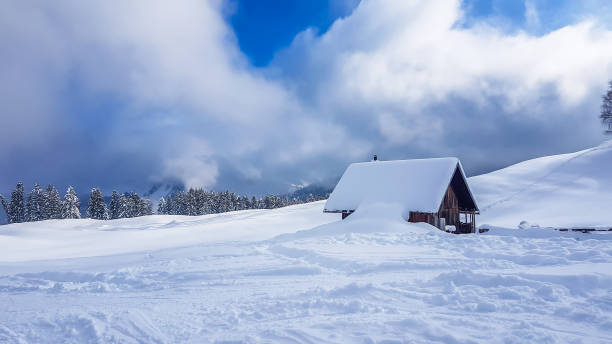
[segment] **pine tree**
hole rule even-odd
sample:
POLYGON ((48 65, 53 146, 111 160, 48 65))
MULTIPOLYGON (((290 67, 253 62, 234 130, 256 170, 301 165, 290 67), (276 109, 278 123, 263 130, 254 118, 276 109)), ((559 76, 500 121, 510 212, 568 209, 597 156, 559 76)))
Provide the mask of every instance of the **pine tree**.
POLYGON ((20 223, 26 221, 25 210, 25 199, 23 183, 19 182, 16 187, 11 193, 11 198, 10 203, 2 197, 2 204, 5 210, 7 217, 8 223, 20 223))
POLYGON ((602 102, 600 118, 601 118, 602 122, 607 128, 605 133, 612 134, 612 81, 609 82, 607 93, 602 96, 602 102))
POLYGON ((31 191, 26 200, 26 221, 39 221, 44 220, 44 213, 45 215, 44 206, 44 196, 43 191, 37 183, 31 191))
POLYGON ((211 214, 215 212, 215 204, 216 204, 214 192, 210 191, 211 192, 205 192, 204 195, 205 200, 204 201, 204 214, 211 214))
POLYGON ((81 215, 79 207, 80 207, 80 202, 73 187, 69 186, 66 192, 62 206, 62 219, 80 219, 81 215))
POLYGON ((48 185, 47 189, 45 190, 43 199, 44 205, 43 219, 60 219, 62 216, 62 202, 58 192, 52 185, 48 185))
POLYGON ((8 215, 9 204, 6 200, 2 194, 0 194, 0 203, 1 203, 4 210, 8 217, 8 215))
POLYGON ((109 215, 111 219, 117 219, 119 218, 120 210, 120 197, 117 191, 113 190, 112 193, 111 200, 109 206, 109 215))
POLYGON ((187 200, 186 192, 180 191, 176 193, 172 199, 172 214, 177 215, 187 215, 188 211, 187 200))
POLYGON ((187 206, 187 215, 193 216, 198 215, 197 198, 197 192, 195 189, 191 188, 187 192, 186 196, 187 206))
POLYGON ((249 205, 249 201, 248 197, 244 196, 242 196, 239 198, 238 205, 238 210, 245 210, 249 209, 248 203, 249 205))
POLYGON ((174 207, 173 203, 173 199, 171 195, 169 195, 165 200, 165 205, 164 214, 171 215, 173 215, 173 207, 174 207))
POLYGON ((151 215, 153 214, 152 205, 151 201, 149 199, 141 198, 139 200, 139 215, 137 216, 146 216, 151 215))
POLYGON ((108 211, 107 207, 104 201, 103 196, 101 192, 98 188, 93 188, 91 192, 87 210, 87 217, 94 219, 102 220, 106 220, 109 218, 108 211))
POLYGON ((234 211, 238 209, 238 199, 234 192, 232 192, 230 193, 229 202, 229 211, 234 211))
POLYGON ((118 217, 116 218, 125 218, 129 217, 129 215, 128 198, 124 195, 126 194, 121 194, 119 198, 118 217))
POLYGON ((128 195, 127 199, 128 201, 128 216, 126 217, 137 217, 142 215, 140 213, 141 209, 141 203, 140 198, 136 193, 132 192, 128 195))
POLYGON ((157 214, 166 214, 166 201, 164 197, 162 196, 159 201, 158 203, 157 214))

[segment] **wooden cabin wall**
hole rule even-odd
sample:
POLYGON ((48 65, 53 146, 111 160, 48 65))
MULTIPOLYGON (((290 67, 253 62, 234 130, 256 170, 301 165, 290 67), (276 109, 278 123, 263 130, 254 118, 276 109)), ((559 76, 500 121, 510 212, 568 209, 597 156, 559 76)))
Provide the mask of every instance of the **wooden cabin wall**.
POLYGON ((420 222, 428 223, 434 226, 436 226, 437 225, 435 215, 430 213, 414 212, 410 212, 408 223, 409 222, 417 223, 420 222))
POLYGON ((453 225, 457 226, 459 223, 459 203, 458 199, 451 186, 449 186, 447 190, 440 209, 439 216, 441 218, 446 218, 446 225, 453 225))

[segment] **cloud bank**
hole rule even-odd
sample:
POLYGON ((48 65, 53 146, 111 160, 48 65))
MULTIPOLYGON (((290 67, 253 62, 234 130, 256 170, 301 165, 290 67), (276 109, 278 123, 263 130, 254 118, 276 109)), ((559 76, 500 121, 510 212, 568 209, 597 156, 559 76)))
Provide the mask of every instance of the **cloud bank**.
MULTIPOLYGON (((582 19, 544 34, 503 31, 484 21, 465 24, 466 16, 461 1, 392 0, 363 0, 349 16, 339 19, 322 35, 310 29, 299 34, 290 47, 279 53, 267 68, 253 68, 240 50, 227 18, 227 2, 185 0, 171 4, 161 1, 93 2, 81 3, 72 1, 12 3, 0 13, 0 90, 0 159, 3 163, 1 190, 7 190, 18 181, 143 190, 156 181, 179 180, 190 186, 233 189, 245 192, 285 192, 291 185, 323 181, 341 174, 347 163, 367 159, 375 152, 384 159, 455 155, 462 159, 469 173, 481 172, 531 157, 586 147, 602 141, 597 117, 600 95, 612 73, 612 32, 594 18, 582 19)), ((538 23, 537 3, 529 2, 529 23, 538 23)))

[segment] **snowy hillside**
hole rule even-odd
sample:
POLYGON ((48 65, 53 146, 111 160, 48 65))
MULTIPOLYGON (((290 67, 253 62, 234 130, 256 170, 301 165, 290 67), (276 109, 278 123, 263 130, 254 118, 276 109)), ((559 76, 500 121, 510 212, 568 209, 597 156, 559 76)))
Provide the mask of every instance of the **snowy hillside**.
POLYGON ((533 225, 565 227, 612 226, 612 141, 608 141, 597 147, 573 153, 546 157, 526 161, 495 172, 470 178, 469 183, 474 193, 482 213, 478 220, 480 224, 487 223, 500 226, 516 228, 521 221, 527 221, 533 225))
POLYGON ((109 255, 184 246, 201 243, 265 240, 284 233, 307 229, 336 220, 337 216, 321 213, 322 202, 317 202, 317 208, 307 204, 282 208, 272 212, 267 210, 250 210, 200 216, 156 215, 142 217, 104 221, 88 219, 72 220, 51 220, 8 225, 0 227, 0 262, 41 260, 109 255))

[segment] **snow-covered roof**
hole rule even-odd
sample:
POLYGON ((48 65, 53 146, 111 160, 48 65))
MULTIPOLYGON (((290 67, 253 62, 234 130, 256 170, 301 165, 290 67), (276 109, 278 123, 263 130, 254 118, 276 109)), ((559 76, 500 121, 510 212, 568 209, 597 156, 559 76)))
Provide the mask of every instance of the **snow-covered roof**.
POLYGON ((332 212, 356 210, 360 204, 381 202, 386 203, 400 203, 406 210, 433 213, 437 212, 455 172, 458 168, 465 182, 465 175, 458 159, 452 158, 417 159, 411 160, 377 161, 350 164, 327 201, 325 207, 325 212, 332 212))

